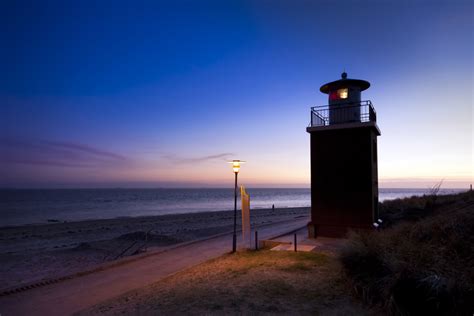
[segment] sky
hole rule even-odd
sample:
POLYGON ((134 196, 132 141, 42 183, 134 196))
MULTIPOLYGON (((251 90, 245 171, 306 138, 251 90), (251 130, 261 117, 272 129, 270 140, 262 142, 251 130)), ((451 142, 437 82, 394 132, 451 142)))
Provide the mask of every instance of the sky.
POLYGON ((0 57, 0 188, 192 187, 229 187, 233 185, 233 175, 228 160, 240 159, 248 162, 241 168, 240 181, 250 187, 310 187, 309 135, 306 131, 310 118, 310 107, 327 104, 327 96, 318 91, 321 84, 338 79, 344 69, 351 78, 368 80, 372 86, 362 94, 362 100, 372 100, 377 112, 377 123, 382 133, 378 140, 379 174, 380 187, 428 188, 443 179, 443 187, 464 188, 473 182, 473 98, 473 30, 474 4, 470 1, 261 1, 70 1, 4 1, 0 4, 1 48, 0 57))

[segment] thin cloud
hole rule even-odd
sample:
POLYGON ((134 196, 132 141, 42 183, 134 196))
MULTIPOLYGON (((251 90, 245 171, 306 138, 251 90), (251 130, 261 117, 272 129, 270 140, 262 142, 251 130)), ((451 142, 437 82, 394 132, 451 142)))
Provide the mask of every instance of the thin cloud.
POLYGON ((54 148, 58 148, 70 150, 74 151, 78 151, 101 157, 109 158, 119 160, 128 160, 124 156, 114 153, 98 149, 87 145, 76 143, 65 142, 61 142, 45 141, 44 144, 51 146, 54 148))
POLYGON ((19 164, 26 165, 37 165, 63 167, 77 167, 81 168, 105 166, 121 164, 127 163, 128 159, 124 156, 87 145, 78 143, 68 142, 45 141, 45 140, 34 141, 10 139, 0 139, 0 160, 3 165, 19 164))
POLYGON ((171 162, 178 164, 184 164, 201 163, 209 161, 218 160, 229 160, 229 157, 233 157, 233 153, 217 153, 219 154, 207 155, 209 156, 195 157, 186 158, 184 157, 180 157, 172 154, 162 155, 162 159, 163 158, 171 162))

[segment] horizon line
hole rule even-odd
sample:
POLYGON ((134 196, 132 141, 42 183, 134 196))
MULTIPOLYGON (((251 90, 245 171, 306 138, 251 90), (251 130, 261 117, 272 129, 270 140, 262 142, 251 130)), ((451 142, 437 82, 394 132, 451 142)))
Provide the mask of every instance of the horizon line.
MULTIPOLYGON (((187 190, 196 189, 233 189, 233 187, 227 187, 0 187, 0 190, 138 190, 177 189, 183 189, 187 190)), ((262 187, 246 186, 246 188, 251 189, 311 189, 311 187, 262 187)), ((404 187, 398 186, 396 187, 379 187, 379 189, 412 189, 416 190, 431 189, 429 186, 425 187, 404 187)), ((445 188, 441 187, 441 189, 460 190, 467 189, 465 190, 470 190, 470 187, 453 187, 445 188)))

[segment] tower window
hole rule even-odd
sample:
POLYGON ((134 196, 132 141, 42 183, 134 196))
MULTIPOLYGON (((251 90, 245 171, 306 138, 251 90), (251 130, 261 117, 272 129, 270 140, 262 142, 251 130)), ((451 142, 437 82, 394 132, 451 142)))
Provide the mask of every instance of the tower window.
POLYGON ((345 89, 341 89, 337 90, 339 95, 339 98, 342 99, 346 99, 348 96, 348 90, 346 87, 345 89))
POLYGON ((342 88, 344 89, 339 89, 330 93, 329 99, 332 100, 347 99, 348 97, 348 89, 346 88, 342 88))

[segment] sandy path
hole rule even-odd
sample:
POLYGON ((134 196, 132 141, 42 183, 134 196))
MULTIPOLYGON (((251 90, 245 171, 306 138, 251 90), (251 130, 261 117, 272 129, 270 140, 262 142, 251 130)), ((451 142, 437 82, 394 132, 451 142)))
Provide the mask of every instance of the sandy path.
MULTIPOLYGON (((180 247, 169 251, 94 273, 55 284, 0 298, 0 312, 2 316, 15 315, 69 315, 129 291, 149 285, 165 277, 182 270, 219 256, 230 250, 232 234, 222 236, 180 247)), ((259 229, 260 239, 268 238, 303 227, 308 222, 308 218, 304 218, 285 223, 270 225, 259 229)))

